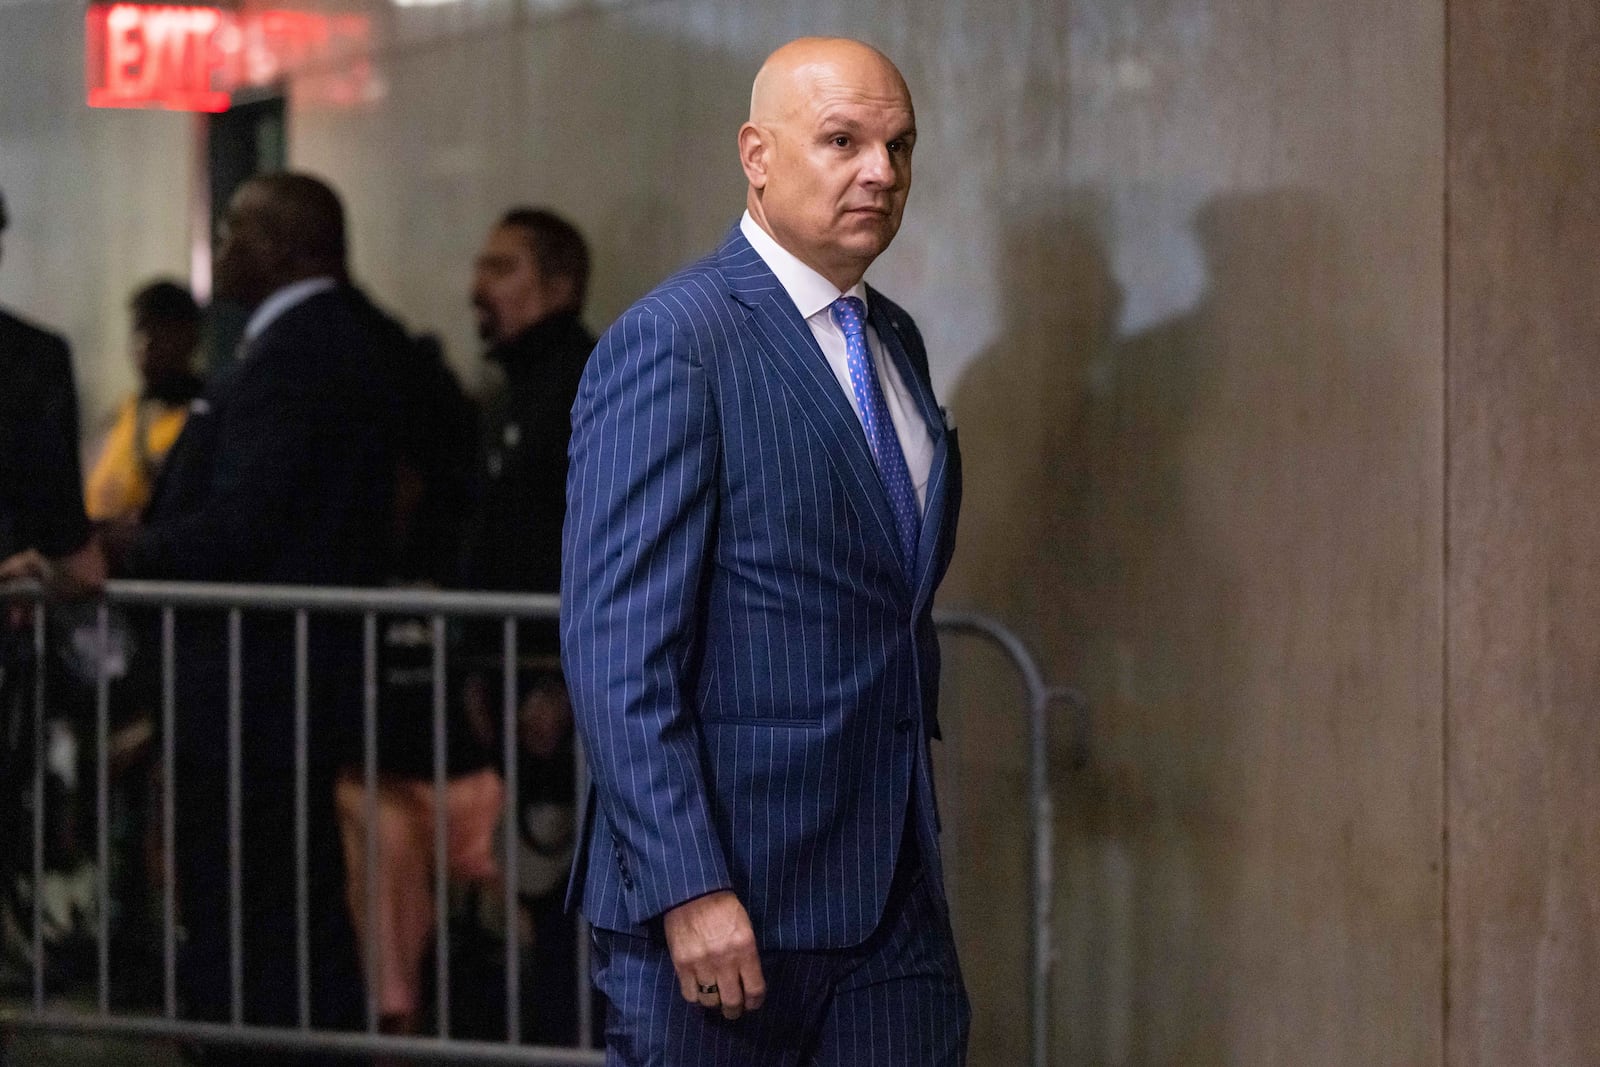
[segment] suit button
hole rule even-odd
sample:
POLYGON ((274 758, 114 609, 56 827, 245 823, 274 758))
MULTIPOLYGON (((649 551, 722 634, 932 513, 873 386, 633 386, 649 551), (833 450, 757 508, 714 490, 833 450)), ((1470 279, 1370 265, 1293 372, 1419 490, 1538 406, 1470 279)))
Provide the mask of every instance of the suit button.
POLYGON ((914 724, 912 719, 906 718, 897 721, 895 727, 897 732, 901 734, 906 734, 912 731, 914 724))

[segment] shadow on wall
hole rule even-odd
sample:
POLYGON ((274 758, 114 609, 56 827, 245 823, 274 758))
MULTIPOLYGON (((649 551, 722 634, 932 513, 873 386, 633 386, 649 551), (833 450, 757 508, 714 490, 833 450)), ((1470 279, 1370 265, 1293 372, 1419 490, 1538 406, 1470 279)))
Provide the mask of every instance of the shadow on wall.
MULTIPOLYGON (((1273 601, 1320 510, 1352 499, 1349 485, 1321 491, 1297 483, 1338 474, 1351 415, 1319 411, 1319 400, 1360 357, 1332 293, 1348 274, 1333 212, 1301 191, 1230 194, 1207 201, 1193 218, 1209 281, 1194 308, 1129 337, 1116 334, 1123 296, 1106 251, 1111 213, 1093 191, 1072 190, 1005 211, 997 276, 1009 327, 972 364, 950 398, 963 438, 967 478, 960 544, 944 600, 1011 621, 1039 654, 1049 680, 1079 684, 1090 696, 1094 727, 1088 766, 1071 771, 1065 719, 1058 719, 1052 756, 1057 800, 1056 939, 1052 1042, 1057 1063, 1226 1064, 1273 1027, 1237 1018, 1240 1004, 1261 1004, 1275 969, 1250 959, 1289 903, 1245 879, 1266 877, 1298 844, 1273 843, 1275 791, 1293 791, 1299 753, 1285 752, 1279 708, 1297 706, 1290 674, 1295 610, 1316 595, 1291 588, 1289 607, 1273 601)), ((985 901, 981 930, 956 915, 976 1007, 975 1044, 987 1063, 1022 1062, 1026 1046, 1017 1010, 1026 978, 1026 831, 1015 823, 1026 802, 1025 746, 1015 705, 963 676, 958 649, 946 693, 951 775, 963 781, 952 874, 958 901, 985 901)))

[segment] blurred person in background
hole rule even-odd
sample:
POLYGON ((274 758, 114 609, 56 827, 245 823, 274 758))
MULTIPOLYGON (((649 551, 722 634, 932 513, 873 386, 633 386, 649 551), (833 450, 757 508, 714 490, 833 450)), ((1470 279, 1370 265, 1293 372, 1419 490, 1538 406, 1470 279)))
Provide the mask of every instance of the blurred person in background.
MULTIPOLYGON (((381 584, 391 558, 392 514, 402 417, 396 367, 411 340, 349 282, 344 208, 336 191, 312 175, 278 172, 249 179, 234 194, 221 225, 215 265, 215 293, 251 309, 239 360, 208 382, 168 458, 140 527, 106 534, 114 564, 136 577, 235 583, 358 586, 381 584)), ((230 923, 242 924, 242 1016, 247 1025, 297 1025, 301 983, 297 962, 297 847, 305 848, 311 955, 308 990, 313 1027, 359 1027, 363 1016, 363 988, 349 912, 332 785, 347 719, 363 705, 360 619, 312 615, 307 640, 306 839, 296 839, 295 646, 292 617, 280 612, 246 613, 241 627, 239 782, 230 776, 230 631, 223 611, 183 611, 176 627, 176 868, 186 943, 180 973, 187 1017, 226 1022, 233 1014, 230 923), (246 895, 240 916, 231 914, 229 805, 236 795, 242 816, 240 859, 246 895)), ((218 1051, 217 1063, 335 1063, 336 1058, 218 1051)))
MULTIPOLYGON (((587 243, 574 225, 546 207, 510 208, 489 231, 476 261, 470 297, 494 380, 485 400, 478 501, 464 551, 464 586, 482 590, 557 593, 559 586, 571 409, 595 338, 582 321, 591 267, 587 243)), ((575 922, 564 910, 562 890, 575 836, 575 780, 571 708, 561 671, 555 621, 525 622, 519 633, 517 678, 518 826, 518 889, 531 948, 526 960, 525 1033, 540 1043, 567 1044, 576 1039, 575 922)), ((499 723, 502 645, 498 625, 470 630, 464 700, 469 718, 499 723)))
MULTIPOLYGON (((481 497, 467 549, 465 581, 469 587, 494 590, 556 592, 560 578, 560 537, 565 508, 565 486, 571 410, 581 374, 596 340, 581 320, 589 277, 589 255, 583 236, 568 222, 549 210, 523 207, 509 210, 488 233, 477 260, 471 294, 480 336, 487 345, 486 358, 497 379, 486 395, 481 497)), ((546 648, 553 652, 554 628, 550 627, 546 648)))
MULTIPOLYGON (((105 579, 105 563, 84 510, 80 476, 77 399, 68 346, 63 339, 0 309, 0 584, 17 579, 41 580, 53 594, 78 595, 94 592, 105 579)), ((33 698, 36 664, 32 613, 22 601, 0 603, 0 964, 27 970, 31 960, 31 862, 31 820, 26 816, 23 799, 33 780, 33 698)), ((79 765, 70 732, 51 710, 46 751, 49 793, 55 800, 74 786, 79 765)), ((80 927, 82 895, 45 893, 46 941, 80 927)), ((46 833, 47 868, 57 872, 74 832, 75 807, 57 803, 46 833)), ((0 242, 9 220, 4 195, 0 193, 0 242)), ((68 954, 56 953, 59 964, 68 954)))
MULTIPOLYGON (((419 1033, 429 1028, 423 964, 435 933, 434 631, 427 617, 396 615, 383 619, 378 655, 379 686, 374 747, 377 765, 376 798, 369 800, 365 774, 366 730, 347 728, 335 795, 347 871, 347 900, 363 950, 362 962, 377 996, 380 1030, 395 1034, 419 1033), (367 837, 375 824, 380 861, 375 870, 367 871, 367 837), (369 915, 368 876, 376 889, 376 915, 369 915)), ((432 589, 456 584, 462 533, 469 512, 477 444, 477 411, 444 361, 438 339, 426 334, 393 353, 397 375, 395 399, 403 412, 393 507, 391 559, 385 581, 394 586, 432 589)), ((457 696, 444 707, 448 844, 443 866, 456 882, 501 884, 494 852, 495 832, 504 808, 504 784, 496 767, 488 724, 467 722, 457 696)), ((461 1007, 454 1015, 455 1033, 466 1034, 461 1007)))
MULTIPOLYGON (((113 847, 111 876, 117 961, 131 965, 113 976, 134 997, 154 987, 149 977, 159 962, 160 888, 163 878, 159 809, 161 771, 153 743, 160 696, 159 657, 135 645, 133 634, 155 635, 156 617, 150 609, 115 608, 108 621, 110 642, 100 658, 111 685, 112 731, 109 742, 113 847)), ((173 280, 159 279, 142 284, 130 295, 130 356, 140 386, 124 398, 99 445, 85 484, 85 503, 91 522, 129 525, 139 522, 163 465, 205 383, 193 370, 202 331, 202 312, 188 289, 173 280)), ((79 728, 88 737, 99 661, 82 655, 73 658, 84 713, 79 728)), ((99 622, 95 611, 82 608, 73 619, 72 648, 97 649, 99 622)))
MULTIPOLYGON (((0 579, 23 577, 50 578, 70 590, 95 590, 105 578, 104 560, 92 539, 82 499, 78 439, 78 406, 69 348, 62 338, 31 324, 0 308, 0 579)), ((0 192, 0 256, 3 252, 3 234, 9 222, 4 195, 0 192)))
POLYGON ((140 380, 139 389, 123 400, 88 476, 85 488, 86 507, 91 520, 137 520, 147 503, 163 461, 183 428, 192 401, 199 395, 204 384, 192 369, 201 334, 202 312, 187 289, 171 280, 157 280, 140 287, 129 300, 132 319, 131 358, 140 380))

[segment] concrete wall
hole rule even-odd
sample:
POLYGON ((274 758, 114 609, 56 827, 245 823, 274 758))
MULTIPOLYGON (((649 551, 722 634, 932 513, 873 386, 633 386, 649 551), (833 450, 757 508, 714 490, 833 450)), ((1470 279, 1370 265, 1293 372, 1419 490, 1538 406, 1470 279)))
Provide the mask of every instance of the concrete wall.
MULTIPOLYGON (((800 32, 840 32, 873 40, 901 62, 916 98, 921 136, 907 224, 873 278, 917 315, 930 341, 937 387, 961 424, 969 479, 961 547, 943 602, 992 612, 1024 633, 1054 679, 1079 683, 1095 705, 1088 763, 1070 770, 1066 731, 1057 736, 1058 932, 1051 1042, 1058 1064, 1570 1064, 1595 1059, 1596 849, 1583 818, 1600 778, 1584 726, 1595 695, 1594 459, 1597 204, 1597 10, 1586 0, 1417 4, 1304 0, 973 0, 780 3, 769 0, 473 0, 425 10, 364 1, 378 33, 369 101, 329 109, 307 79, 289 85, 291 162, 332 177, 349 199, 358 275, 415 328, 434 328, 469 381, 479 367, 465 293, 482 232, 512 202, 548 203, 571 215, 595 243, 594 327, 722 235, 742 201, 733 140, 753 71, 769 48, 800 32)), ((0 275, 0 297, 65 326, 78 342, 90 406, 122 386, 111 361, 123 293, 147 269, 184 270, 185 119, 87 112, 77 103, 74 6, 0 0, 0 176, 18 219, 0 275), (12 91, 20 69, 55 87, 45 102, 12 91)), ((976 1006, 975 1063, 1005 1067, 1023 1062, 1027 935, 1025 784, 1020 696, 991 652, 950 645, 945 780, 958 930, 976 1006)))
POLYGON ((80 5, 49 0, 0 0, 0 188, 6 195, 11 219, 0 258, 0 303, 66 334, 73 347, 86 429, 92 433, 135 379, 127 358, 127 299, 137 285, 157 274, 188 278, 189 227, 187 209, 192 118, 181 114, 94 111, 84 106, 83 11, 80 5))
POLYGON ((1447 726, 1449 879, 1449 1063, 1470 1067, 1512 1063, 1545 1066, 1600 1062, 1600 900, 1595 891, 1600 860, 1594 813, 1600 802, 1600 734, 1594 727, 1600 680, 1600 515, 1595 506, 1595 471, 1600 468, 1600 363, 1600 139, 1596 135, 1600 90, 1600 7, 1583 3, 1543 4, 1534 18, 1521 4, 1490 0, 1452 6, 1450 20, 1450 202, 1447 726))
MULTIPOLYGON (((950 598, 1021 622, 1057 676, 1082 684, 1095 706, 1092 758, 1082 773, 1061 775, 1060 954, 1054 1030, 1059 1062, 1090 1064, 1419 1064, 1439 1061, 1443 396, 1442 22, 1437 6, 1284 3, 1076 5, 1062 27, 1074 91, 1059 102, 1068 137, 1062 182, 1013 193, 994 233, 1006 324, 962 371, 952 398, 964 420, 972 489, 950 598)), ((995 1064, 1017 1062, 1021 1042, 1001 992, 1017 982, 975 933, 969 953, 990 997, 979 1019, 995 1064)), ((1023 789, 1016 755, 970 779, 1005 782, 964 815, 967 834, 1005 818, 1023 789)), ((1010 710, 970 694, 968 728, 986 744, 1010 710)), ((962 867, 969 900, 992 867, 962 867)))

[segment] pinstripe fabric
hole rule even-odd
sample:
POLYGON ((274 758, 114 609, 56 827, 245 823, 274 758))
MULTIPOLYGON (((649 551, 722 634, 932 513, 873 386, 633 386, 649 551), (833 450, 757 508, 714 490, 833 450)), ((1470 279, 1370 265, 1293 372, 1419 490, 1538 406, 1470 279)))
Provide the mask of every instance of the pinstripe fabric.
POLYGON ((607 1067, 957 1067, 964 1062, 970 1015, 946 911, 919 863, 913 858, 910 872, 898 870, 882 925, 863 945, 844 950, 767 952, 762 960, 768 991, 765 1007, 731 1022, 683 1000, 669 955, 655 940, 595 929, 596 985, 607 995, 607 1067))
POLYGON ((586 369, 575 408, 564 544, 562 649, 575 712, 594 773, 594 792, 569 894, 596 927, 641 936, 665 909, 715 889, 732 887, 749 910, 761 949, 834 949, 862 943, 879 924, 909 811, 936 895, 942 899, 928 744, 936 734, 938 651, 931 620, 931 597, 949 561, 959 500, 959 458, 932 394, 922 342, 909 317, 878 293, 870 294, 871 320, 928 422, 935 449, 915 567, 901 567, 894 520, 858 421, 814 339, 776 279, 736 228, 716 253, 670 279, 627 311, 602 337, 586 369))

